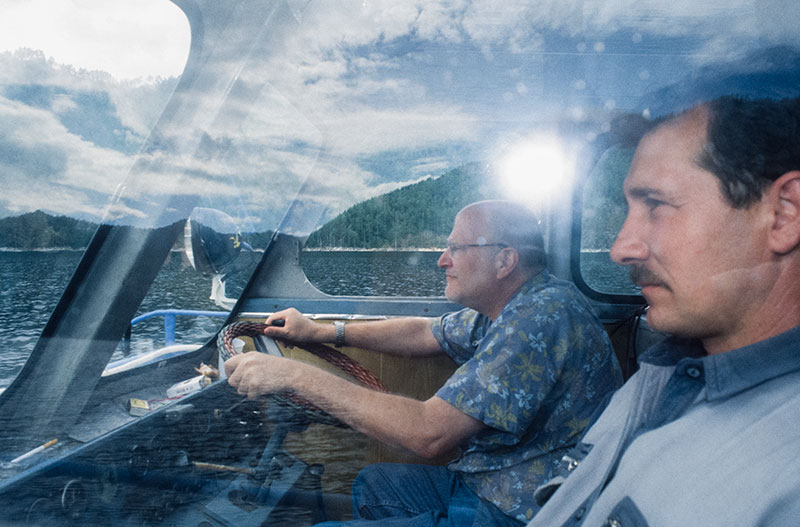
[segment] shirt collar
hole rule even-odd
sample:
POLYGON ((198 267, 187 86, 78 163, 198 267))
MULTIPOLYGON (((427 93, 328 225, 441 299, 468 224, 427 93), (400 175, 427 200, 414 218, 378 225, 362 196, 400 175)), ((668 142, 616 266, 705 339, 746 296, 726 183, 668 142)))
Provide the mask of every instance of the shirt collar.
POLYGON ((800 326, 773 337, 738 349, 708 356, 699 341, 670 337, 644 354, 640 361, 660 366, 676 365, 680 371, 692 365, 702 367, 708 400, 726 398, 771 379, 800 369, 800 326))
MULTIPOLYGON (((513 311, 519 305, 530 301, 528 294, 532 291, 541 289, 551 282, 552 277, 545 268, 527 280, 517 291, 501 311, 496 320, 502 320, 508 313, 513 311)), ((476 337, 482 338, 492 324, 492 320, 485 315, 479 313, 476 322, 476 326, 473 330, 473 342, 476 337)))
POLYGON ((540 289, 549 283, 552 277, 545 269, 541 270, 527 280, 519 289, 507 304, 506 307, 512 306, 517 304, 524 300, 529 292, 540 289))
POLYGON ((800 325, 792 329, 771 338, 731 351, 707 356, 704 358, 706 383, 709 400, 728 397, 774 378, 800 369, 800 325))

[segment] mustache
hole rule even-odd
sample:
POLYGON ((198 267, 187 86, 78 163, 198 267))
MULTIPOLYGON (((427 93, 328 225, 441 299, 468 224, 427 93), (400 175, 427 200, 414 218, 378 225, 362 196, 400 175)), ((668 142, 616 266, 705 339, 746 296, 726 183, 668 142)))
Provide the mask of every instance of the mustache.
POLYGON ((632 282, 640 287, 647 285, 651 285, 660 286, 669 289, 665 281, 662 279, 655 273, 641 265, 632 265, 629 271, 632 282))

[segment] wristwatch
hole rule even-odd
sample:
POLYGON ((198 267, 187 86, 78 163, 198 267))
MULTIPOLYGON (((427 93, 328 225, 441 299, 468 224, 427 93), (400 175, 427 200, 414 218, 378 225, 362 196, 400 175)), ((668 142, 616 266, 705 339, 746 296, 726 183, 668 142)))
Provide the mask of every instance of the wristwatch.
POLYGON ((335 340, 334 344, 336 347, 340 347, 344 346, 345 342, 345 321, 335 321, 334 324, 336 331, 335 336, 335 340))

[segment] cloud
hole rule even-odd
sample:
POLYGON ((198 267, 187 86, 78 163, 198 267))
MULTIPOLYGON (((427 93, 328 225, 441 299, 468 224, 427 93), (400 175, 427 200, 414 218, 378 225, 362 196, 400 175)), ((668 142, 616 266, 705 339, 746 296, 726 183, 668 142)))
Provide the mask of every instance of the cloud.
MULTIPOLYGON (((192 196, 201 188, 219 202, 240 199, 242 216, 274 223, 298 194, 318 206, 326 217, 364 199, 474 160, 507 134, 522 133, 563 115, 594 115, 592 109, 624 108, 629 101, 608 94, 623 93, 632 101, 638 92, 652 91, 682 67, 746 51, 749 42, 795 40, 795 27, 780 15, 783 8, 754 12, 752 0, 718 2, 635 0, 604 1, 598 0, 506 0, 500 10, 495 0, 410 1, 312 2, 297 14, 300 23, 280 34, 279 45, 257 50, 241 73, 235 63, 221 65, 239 73, 237 88, 247 93, 238 102, 225 73, 216 75, 204 101, 190 101, 202 110, 153 142, 134 168, 135 179, 122 188, 119 215, 137 216, 162 193, 192 196), (625 69, 613 69, 615 55, 647 63, 628 80, 625 69), (672 50, 679 36, 684 49, 672 50), (585 63, 597 59, 595 71, 585 63)), ((12 187, 0 201, 5 211, 21 212, 34 206, 25 191, 50 196, 53 211, 64 214, 100 214, 137 157, 133 155, 148 135, 176 85, 177 77, 119 80, 119 70, 96 71, 97 65, 51 52, 22 50, 0 55, 0 90, 0 146, 4 179, 12 187), (52 97, 38 106, 10 100, 8 86, 47 86, 52 97), (77 123, 70 116, 95 110, 94 135, 89 130, 90 118, 77 123), (111 139, 101 140, 100 129, 111 139), (74 60, 72 67, 58 63, 74 60)), ((101 15, 102 8, 89 1, 97 17, 84 20, 63 11, 73 50, 88 50, 88 38, 102 37, 108 48, 95 50, 120 62, 135 61, 138 54, 160 59, 149 43, 165 37, 164 47, 175 49, 172 32, 183 30, 185 21, 177 19, 142 36, 113 35, 137 49, 128 52, 110 43, 112 28, 126 16, 122 12, 101 15)), ((127 20, 132 29, 145 23, 149 3, 142 3, 142 17, 127 20)), ((21 14, 24 2, 16 2, 8 13, 21 14)))
POLYGON ((14 52, 0 52, 0 70, 3 76, 0 86, 0 92, 11 86, 45 86, 54 88, 61 92, 57 107, 53 107, 53 111, 61 113, 66 107, 74 107, 74 101, 70 101, 70 96, 78 93, 105 94, 114 107, 115 116, 124 127, 130 128, 138 137, 138 143, 147 135, 158 117, 177 82, 177 78, 119 81, 107 73, 94 71, 80 70, 69 65, 59 64, 52 59, 47 59, 41 50, 20 49, 14 52))
POLYGON ((439 175, 452 168, 447 158, 442 156, 436 156, 438 157, 421 158, 417 160, 415 165, 410 172, 415 175, 420 176, 417 181, 423 180, 435 175, 439 175))
POLYGON ((0 171, 3 175, 4 191, 0 196, 0 207, 8 213, 21 213, 41 208, 55 213, 84 217, 89 216, 98 217, 124 175, 131 160, 128 156, 116 151, 98 148, 68 132, 52 112, 31 108, 23 104, 0 97, 0 171))
POLYGON ((189 51, 189 26, 185 16, 174 3, 162 0, 133 0, 125 2, 109 2, 105 0, 3 0, 0 22, 0 50, 14 51, 19 48, 42 49, 46 55, 63 64, 72 64, 83 70, 108 72, 118 79, 170 77, 180 74, 189 51))
POLYGON ((360 108, 334 115, 325 124, 332 133, 328 145, 331 151, 342 154, 360 156, 395 150, 413 150, 451 142, 472 141, 476 139, 477 118, 454 108, 432 105, 407 108, 403 110, 389 111, 370 108, 360 108))
POLYGON ((0 69, 4 75, 0 94, 15 93, 15 100, 0 96, 0 149, 5 153, 0 160, 5 192, 0 198, 0 215, 18 214, 42 207, 53 213, 77 216, 95 221, 101 218, 112 196, 134 162, 134 155, 157 119, 177 79, 145 81, 118 81, 106 73, 81 70, 46 59, 41 51, 19 50, 13 53, 0 53, 0 69))

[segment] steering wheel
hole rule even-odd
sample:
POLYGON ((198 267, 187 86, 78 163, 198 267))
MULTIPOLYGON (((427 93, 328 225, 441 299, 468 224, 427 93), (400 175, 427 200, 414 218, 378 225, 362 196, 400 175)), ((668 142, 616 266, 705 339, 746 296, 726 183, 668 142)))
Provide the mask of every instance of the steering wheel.
MULTIPOLYGON (((233 345, 233 339, 239 336, 247 336, 252 337, 257 350, 266 353, 279 356, 284 356, 276 342, 265 334, 267 324, 251 322, 237 322, 224 327, 220 332, 217 339, 217 346, 221 359, 225 360, 238 353, 233 345)), ((372 373, 355 360, 333 348, 326 345, 311 343, 303 343, 299 348, 304 350, 322 359, 347 373, 364 386, 379 391, 388 392, 386 386, 372 373)), ((272 400, 305 416, 308 421, 342 427, 348 427, 344 423, 300 396, 290 393, 269 395, 272 400)))

